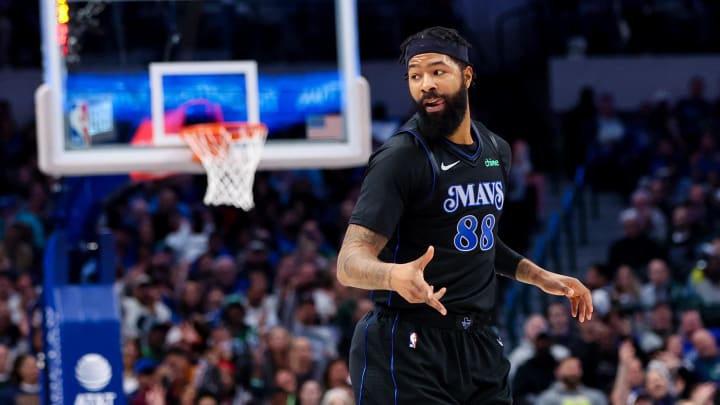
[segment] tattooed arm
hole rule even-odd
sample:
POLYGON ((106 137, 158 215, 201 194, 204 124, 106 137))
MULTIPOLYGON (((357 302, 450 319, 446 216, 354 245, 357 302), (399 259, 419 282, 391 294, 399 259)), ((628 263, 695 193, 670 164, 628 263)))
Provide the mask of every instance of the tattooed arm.
POLYGON ((393 264, 383 262, 378 259, 378 255, 387 242, 388 238, 360 225, 350 224, 347 229, 345 237, 338 257, 337 274, 338 280, 344 285, 370 290, 377 289, 390 290, 390 270, 393 264))
POLYGON ((423 274, 425 268, 432 258, 435 250, 431 245, 425 253, 416 260, 406 263, 387 263, 378 259, 378 254, 388 241, 386 237, 360 225, 352 224, 348 227, 338 258, 337 277, 343 285, 370 290, 377 289, 395 291, 410 303, 424 303, 434 308, 444 315, 448 312, 440 302, 446 291, 444 287, 437 291, 424 280, 423 274))

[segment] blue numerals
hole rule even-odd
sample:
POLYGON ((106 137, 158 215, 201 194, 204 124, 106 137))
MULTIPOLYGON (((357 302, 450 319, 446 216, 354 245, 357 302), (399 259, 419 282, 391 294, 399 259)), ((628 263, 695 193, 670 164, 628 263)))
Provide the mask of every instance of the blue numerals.
POLYGON ((457 226, 457 233, 454 238, 454 245, 459 251, 466 252, 474 250, 479 245, 481 250, 485 251, 491 249, 494 243, 493 230, 496 222, 494 214, 486 214, 480 222, 474 215, 466 215, 459 220, 457 226), (480 235, 477 234, 478 224, 480 227, 480 235))

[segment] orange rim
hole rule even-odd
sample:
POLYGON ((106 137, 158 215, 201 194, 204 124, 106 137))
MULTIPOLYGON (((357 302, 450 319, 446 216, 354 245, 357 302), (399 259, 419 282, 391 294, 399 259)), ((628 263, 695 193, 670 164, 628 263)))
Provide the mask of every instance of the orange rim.
MULTIPOLYGON (((233 141, 246 137, 251 138, 255 136, 263 136, 267 130, 267 125, 260 123, 238 122, 221 122, 219 123, 204 123, 187 126, 182 128, 180 132, 180 137, 184 139, 192 137, 204 137, 207 144, 212 154, 217 154, 218 150, 224 148, 225 138, 222 133, 226 131, 230 133, 233 141)), ((193 160, 199 164, 201 159, 193 149, 193 160)))

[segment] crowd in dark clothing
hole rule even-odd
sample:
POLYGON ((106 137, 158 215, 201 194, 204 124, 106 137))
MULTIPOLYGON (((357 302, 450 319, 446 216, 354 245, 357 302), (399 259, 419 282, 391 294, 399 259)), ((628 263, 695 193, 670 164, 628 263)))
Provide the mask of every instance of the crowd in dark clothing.
POLYGON ((703 80, 696 77, 691 80, 687 96, 674 100, 659 92, 636 111, 619 113, 614 109, 613 95, 606 93, 596 95, 593 89, 584 89, 577 107, 563 115, 568 175, 579 165, 587 163, 589 187, 621 199, 626 205, 617 218, 618 236, 607 248, 606 260, 584 268, 583 280, 592 291, 595 313, 591 321, 580 324, 569 322, 567 307, 559 301, 526 318, 523 341, 510 352, 513 387, 517 403, 559 404, 571 398, 593 404, 720 404, 720 344, 720 151, 718 133, 720 126, 720 102, 714 103, 705 98, 703 80))
MULTIPOLYGON (((117 278, 115 289, 122 314, 124 389, 130 404, 153 404, 160 389, 168 403, 244 403, 319 403, 322 397, 350 400, 347 361, 348 341, 355 323, 371 306, 365 293, 340 286, 335 277, 335 258, 355 197, 363 168, 344 170, 318 170, 258 173, 254 189, 256 209, 248 213, 227 207, 205 207, 201 201, 205 188, 203 176, 180 175, 149 182, 130 182, 104 198, 98 215, 91 219, 96 229, 109 229, 114 237, 117 278)), ((33 126, 16 127, 8 104, 0 104, 0 150, 4 155, 1 178, 0 217, 0 400, 38 394, 42 361, 42 320, 39 312, 45 243, 57 224, 57 214, 61 200, 53 196, 64 181, 44 175, 38 170, 33 126)), ((93 281, 93 266, 70 268, 77 282, 93 281)))
MULTIPOLYGON (((257 173, 254 190, 256 208, 248 213, 227 207, 205 207, 201 202, 204 186, 202 176, 179 175, 150 182, 130 182, 105 198, 93 227, 111 230, 114 237, 117 275, 116 296, 122 307, 124 389, 130 404, 156 404, 160 396, 169 403, 278 404, 318 404, 332 396, 352 403, 347 364, 349 341, 356 321, 372 307, 366 292, 341 286, 335 278, 335 259, 357 194, 363 168, 343 170, 300 170, 257 173)), ((658 96, 632 114, 615 112, 611 94, 585 93, 583 106, 568 113, 563 137, 589 161, 590 185, 625 197, 628 205, 617 220, 622 234, 608 249, 607 261, 587 268, 583 280, 592 289, 596 311, 592 321, 577 325, 564 302, 555 302, 526 317, 524 340, 507 349, 512 365, 512 381, 517 403, 552 404, 571 396, 594 403, 666 403, 714 395, 714 384, 720 383, 720 356, 717 339, 720 334, 720 152, 717 135, 720 109, 704 98, 701 83, 693 80, 689 96, 675 102, 658 96)), ((42 363, 42 325, 39 309, 42 256, 58 207, 52 194, 63 180, 43 175, 37 168, 32 124, 18 128, 7 103, 0 103, 0 150, 3 155, 0 206, 0 396, 37 396, 42 363)), ((517 141, 511 182, 516 184, 507 195, 523 206, 541 207, 542 175, 532 171, 526 144, 517 141)))

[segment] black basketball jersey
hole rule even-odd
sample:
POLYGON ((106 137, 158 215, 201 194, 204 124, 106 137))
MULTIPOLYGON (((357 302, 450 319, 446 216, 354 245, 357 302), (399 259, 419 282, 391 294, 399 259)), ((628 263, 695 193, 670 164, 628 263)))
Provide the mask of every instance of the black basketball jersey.
MULTIPOLYGON (((473 151, 465 145, 456 145, 445 139, 428 142, 417 129, 417 118, 413 117, 399 132, 388 140, 371 156, 358 200, 349 222, 364 226, 387 237, 389 241, 380 254, 380 260, 402 263, 418 259, 431 244, 435 249, 434 256, 426 268, 424 274, 426 281, 437 289, 444 287, 448 289, 442 300, 449 312, 489 311, 495 303, 496 285, 496 249, 499 243, 505 255, 509 249, 498 239, 498 225, 504 206, 507 174, 510 164, 509 144, 477 122, 472 123, 472 135, 476 145, 473 151)), ((409 308, 426 304, 410 304, 397 293, 384 291, 373 291, 373 299, 376 303, 396 308, 409 308)), ((498 268, 499 272, 513 276, 514 268, 498 268)))

